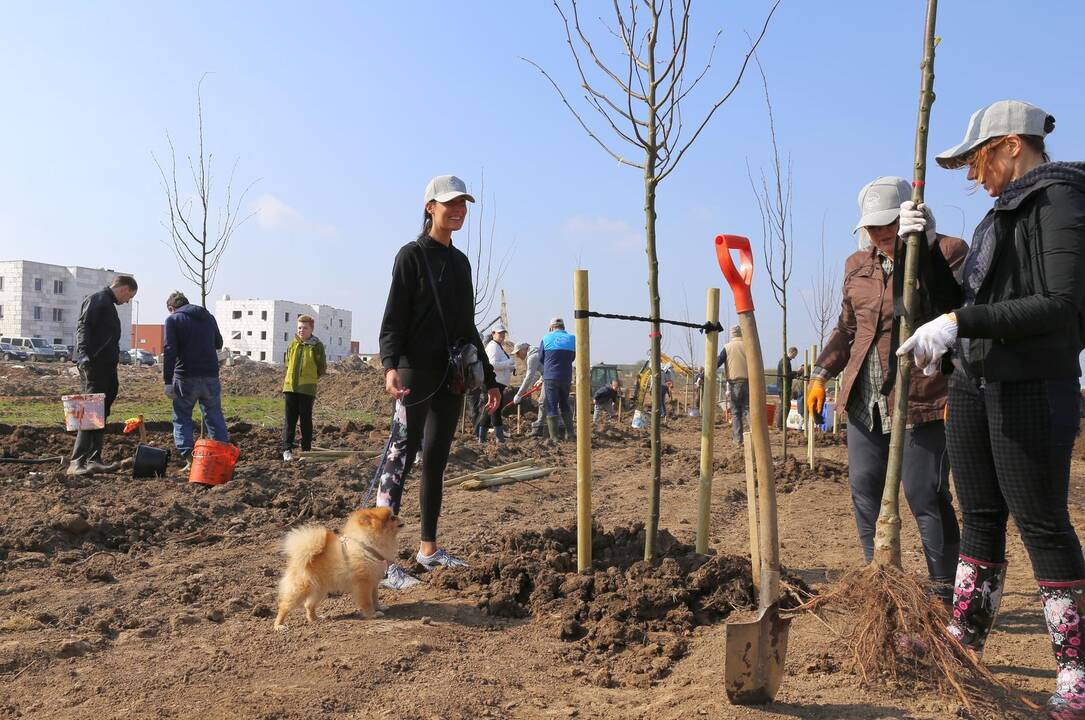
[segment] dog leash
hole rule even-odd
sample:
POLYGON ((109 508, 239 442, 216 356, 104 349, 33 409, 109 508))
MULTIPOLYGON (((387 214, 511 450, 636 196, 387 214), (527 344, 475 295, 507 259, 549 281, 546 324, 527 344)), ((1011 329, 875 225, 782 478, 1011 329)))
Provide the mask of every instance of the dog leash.
POLYGON ((362 508, 368 508, 373 495, 374 491, 386 465, 389 450, 401 426, 396 413, 394 409, 389 435, 382 453, 380 461, 369 484, 362 504, 362 508))

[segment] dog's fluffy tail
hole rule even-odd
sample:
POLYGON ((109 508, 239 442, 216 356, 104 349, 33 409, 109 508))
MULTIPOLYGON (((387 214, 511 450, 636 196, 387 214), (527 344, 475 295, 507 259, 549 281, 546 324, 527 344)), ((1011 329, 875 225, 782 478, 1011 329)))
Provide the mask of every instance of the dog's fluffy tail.
POLYGON ((283 542, 283 552, 288 557, 289 565, 305 567, 318 555, 335 541, 334 533, 319 525, 308 525, 290 530, 283 542))

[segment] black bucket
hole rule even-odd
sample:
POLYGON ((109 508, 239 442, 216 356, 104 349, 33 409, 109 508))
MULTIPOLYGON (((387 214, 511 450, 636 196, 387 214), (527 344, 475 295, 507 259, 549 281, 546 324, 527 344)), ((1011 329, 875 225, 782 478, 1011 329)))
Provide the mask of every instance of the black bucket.
POLYGON ((134 457, 132 473, 134 478, 141 478, 165 475, 169 456, 169 451, 144 444, 139 444, 134 457))

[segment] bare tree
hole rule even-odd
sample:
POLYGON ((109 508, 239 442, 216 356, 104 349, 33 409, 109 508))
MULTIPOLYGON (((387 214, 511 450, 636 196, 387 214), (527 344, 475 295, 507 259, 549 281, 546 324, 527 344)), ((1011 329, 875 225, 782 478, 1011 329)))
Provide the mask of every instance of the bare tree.
POLYGON ((201 88, 206 72, 197 84, 197 138, 198 148, 196 156, 186 155, 193 186, 191 193, 181 191, 177 178, 176 150, 168 129, 166 135, 170 151, 170 169, 169 174, 152 151, 152 156, 160 174, 161 184, 166 196, 169 214, 168 222, 162 222, 169 234, 167 245, 171 248, 183 276, 200 289, 201 305, 206 307, 207 299, 221 265, 221 259, 236 229, 254 214, 241 216, 240 211, 245 198, 256 181, 251 182, 238 197, 234 198, 233 187, 238 161, 234 161, 220 205, 214 207, 212 197, 214 187, 213 154, 205 149, 201 88))
POLYGON ((820 243, 820 255, 817 273, 811 276, 811 292, 802 294, 806 310, 812 326, 817 329, 820 349, 824 347, 824 342, 839 305, 839 299, 837 289, 837 275, 835 265, 828 265, 825 247, 825 219, 823 214, 820 243))
MULTIPOLYGON (((759 42, 763 38, 780 0, 773 3, 757 38, 747 52, 733 80, 688 128, 683 121, 683 103, 707 75, 721 32, 716 33, 703 68, 695 75, 687 75, 691 0, 613 0, 613 17, 610 23, 599 18, 605 48, 587 35, 583 27, 577 0, 569 0, 568 12, 555 0, 554 5, 564 25, 566 40, 580 80, 578 89, 583 91, 579 111, 550 74, 535 62, 525 59, 545 76, 586 134, 619 164, 639 170, 643 174, 646 247, 650 317, 660 319, 656 225, 656 197, 659 184, 673 172, 721 106, 732 97, 759 42), (584 118, 597 116, 598 131, 584 118), (607 62, 613 56, 621 59, 607 62)), ((660 323, 652 322, 650 365, 652 377, 651 468, 645 550, 646 560, 654 556, 659 517, 661 372, 660 365, 660 323)))
MULTIPOLYGON (((782 344, 781 359, 787 355, 788 343, 788 302, 787 291, 793 268, 793 188, 791 159, 781 160, 775 127, 774 116, 766 76, 759 59, 755 58, 762 80, 763 90, 768 116, 772 155, 772 162, 768 176, 762 168, 759 181, 755 181, 747 159, 747 170, 749 181, 757 202, 762 221, 763 256, 775 300, 782 312, 782 344)), ((780 404, 779 411, 783 413, 782 456, 787 457, 787 437, 786 414, 790 407, 790 397, 786 390, 790 385, 790 379, 779 376, 778 380, 780 404)))
POLYGON ((509 246, 496 262, 494 258, 496 219, 495 209, 487 227, 486 217, 485 179, 483 171, 481 176, 476 213, 468 213, 467 241, 463 251, 471 261, 473 274, 474 306, 474 321, 483 331, 494 324, 498 318, 490 318, 489 314, 497 297, 500 284, 511 260, 513 247, 509 246), (479 215, 477 221, 472 219, 475 214, 479 215))

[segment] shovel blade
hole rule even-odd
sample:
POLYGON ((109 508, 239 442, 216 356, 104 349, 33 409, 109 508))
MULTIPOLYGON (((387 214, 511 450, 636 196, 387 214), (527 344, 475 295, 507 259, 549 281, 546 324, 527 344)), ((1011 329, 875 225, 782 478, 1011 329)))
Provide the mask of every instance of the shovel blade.
POLYGON ((762 704, 773 701, 783 679, 790 620, 781 617, 775 603, 761 612, 756 620, 743 623, 728 623, 725 628, 725 688, 730 703, 740 705, 762 704))

